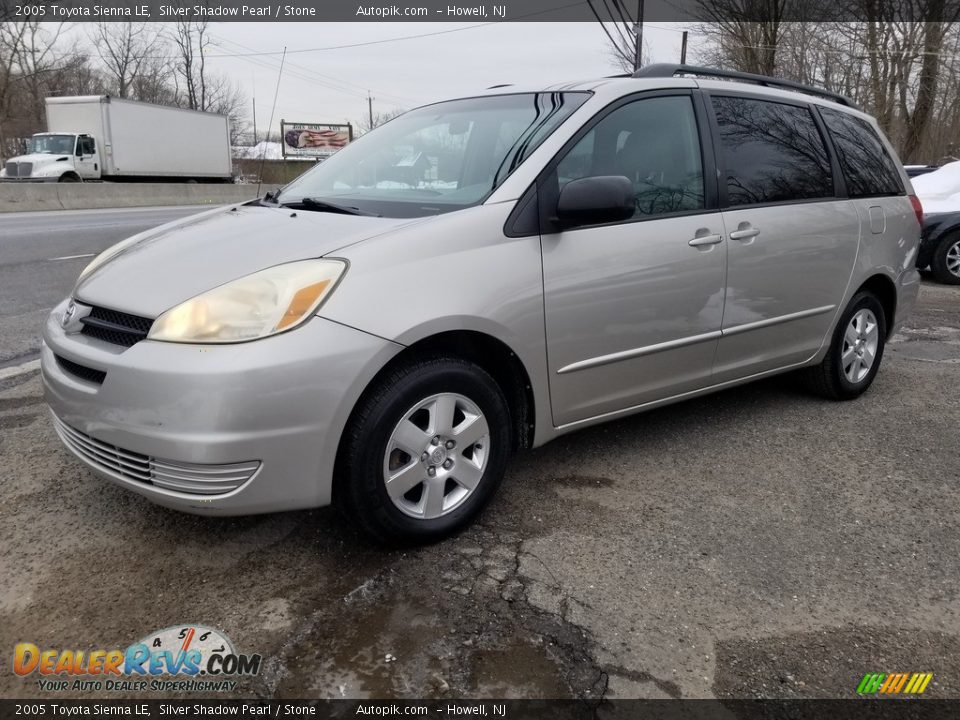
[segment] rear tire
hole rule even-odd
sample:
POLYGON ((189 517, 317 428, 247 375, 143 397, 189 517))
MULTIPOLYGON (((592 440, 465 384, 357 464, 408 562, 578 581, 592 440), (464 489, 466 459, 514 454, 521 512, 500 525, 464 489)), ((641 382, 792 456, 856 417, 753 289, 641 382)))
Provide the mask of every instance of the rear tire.
POLYGON ((933 254, 931 261, 931 270, 936 280, 945 284, 960 285, 960 233, 955 232, 942 239, 933 254))
POLYGON ((439 358, 413 361, 390 372, 365 393, 352 414, 341 445, 334 498, 336 504, 374 538, 383 543, 423 543, 438 540, 465 527, 490 500, 502 480, 510 447, 511 425, 507 402, 495 380, 481 368, 459 358, 439 358))
POLYGON ((887 332, 887 320, 881 303, 871 292, 862 291, 853 297, 840 319, 834 331, 828 352, 820 364, 807 370, 807 379, 810 389, 823 397, 836 400, 851 400, 857 398, 870 387, 881 364, 887 332))

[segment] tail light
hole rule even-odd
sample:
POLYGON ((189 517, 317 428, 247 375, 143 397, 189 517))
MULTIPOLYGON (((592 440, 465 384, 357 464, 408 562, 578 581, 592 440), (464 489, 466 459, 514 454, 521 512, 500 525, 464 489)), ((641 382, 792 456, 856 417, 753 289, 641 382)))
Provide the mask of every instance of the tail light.
POLYGON ((924 218, 924 213, 922 205, 920 199, 915 195, 910 195, 909 198, 916 216, 918 222, 922 227, 924 218))

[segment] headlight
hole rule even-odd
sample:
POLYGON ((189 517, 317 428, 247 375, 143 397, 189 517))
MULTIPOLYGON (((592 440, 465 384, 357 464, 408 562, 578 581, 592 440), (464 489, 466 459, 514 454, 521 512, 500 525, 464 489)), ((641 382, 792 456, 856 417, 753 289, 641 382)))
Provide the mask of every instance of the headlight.
POLYGON ((289 263, 272 267, 232 281, 191 299, 163 313, 153 324, 147 338, 152 340, 187 343, 227 343, 254 340, 293 328, 309 319, 332 290, 346 269, 346 262, 339 260, 317 259, 289 263))
POLYGON ((95 270, 102 265, 130 246, 143 239, 140 235, 135 235, 120 242, 108 248, 95 257, 83 270, 80 274, 75 285, 78 285, 95 270))

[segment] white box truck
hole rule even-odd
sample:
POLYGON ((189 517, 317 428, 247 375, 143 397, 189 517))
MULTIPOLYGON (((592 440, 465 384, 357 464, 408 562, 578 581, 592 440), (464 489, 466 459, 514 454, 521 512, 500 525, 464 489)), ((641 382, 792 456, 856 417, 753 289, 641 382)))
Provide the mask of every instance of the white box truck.
POLYGON ((101 96, 46 98, 47 132, 32 135, 28 155, 10 158, 0 174, 2 180, 20 182, 138 181, 230 182, 232 173, 229 120, 223 115, 101 96))

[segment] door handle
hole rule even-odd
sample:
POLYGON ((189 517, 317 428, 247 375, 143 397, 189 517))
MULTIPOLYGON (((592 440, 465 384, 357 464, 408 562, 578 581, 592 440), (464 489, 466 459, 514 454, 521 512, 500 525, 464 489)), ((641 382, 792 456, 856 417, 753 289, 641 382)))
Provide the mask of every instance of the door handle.
POLYGON ((748 224, 745 228, 743 223, 740 228, 740 229, 730 232, 729 235, 731 239, 740 240, 744 240, 754 238, 760 234, 760 230, 758 228, 750 227, 748 224))
POLYGON ((699 236, 688 241, 688 245, 692 247, 699 247, 713 245, 722 242, 722 235, 718 234, 711 234, 707 235, 699 236))

